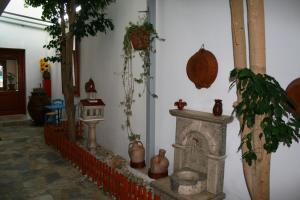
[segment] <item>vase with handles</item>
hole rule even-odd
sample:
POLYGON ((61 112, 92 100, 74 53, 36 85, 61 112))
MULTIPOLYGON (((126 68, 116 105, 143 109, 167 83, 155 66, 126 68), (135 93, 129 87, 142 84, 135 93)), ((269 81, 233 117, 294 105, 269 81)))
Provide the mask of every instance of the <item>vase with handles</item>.
POLYGON ((169 162, 167 158, 165 156, 166 151, 163 149, 159 149, 159 153, 153 157, 151 159, 150 166, 150 170, 149 168, 148 174, 150 178, 157 179, 162 178, 168 176, 168 170, 169 162))
POLYGON ((218 99, 215 99, 215 104, 213 108, 213 114, 216 116, 221 116, 223 111, 222 106, 222 100, 218 99))
POLYGON ((145 166, 145 149, 142 142, 138 140, 133 140, 135 141, 130 142, 128 147, 128 151, 130 159, 130 166, 133 168, 144 168, 145 166))

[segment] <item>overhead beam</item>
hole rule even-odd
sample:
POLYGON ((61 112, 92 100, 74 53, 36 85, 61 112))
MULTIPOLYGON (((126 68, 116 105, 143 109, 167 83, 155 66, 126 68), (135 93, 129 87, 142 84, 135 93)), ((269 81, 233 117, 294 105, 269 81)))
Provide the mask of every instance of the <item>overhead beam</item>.
POLYGON ((0 3, 0 16, 1 16, 6 7, 10 1, 11 0, 1 0, 0 3))

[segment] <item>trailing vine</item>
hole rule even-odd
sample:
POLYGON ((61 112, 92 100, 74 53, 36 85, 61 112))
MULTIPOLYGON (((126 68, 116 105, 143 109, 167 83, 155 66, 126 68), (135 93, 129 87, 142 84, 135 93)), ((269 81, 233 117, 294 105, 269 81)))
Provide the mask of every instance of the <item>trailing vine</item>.
POLYGON ((144 94, 145 90, 154 98, 158 98, 156 94, 152 93, 148 87, 148 83, 153 77, 150 76, 150 68, 151 64, 150 59, 150 52, 155 53, 155 50, 152 45, 152 42, 156 39, 162 40, 158 35, 153 25, 146 18, 140 23, 135 24, 130 22, 126 29, 123 42, 123 58, 124 58, 122 74, 122 82, 125 95, 124 100, 120 103, 124 108, 124 112, 126 116, 125 125, 124 123, 123 128, 127 127, 126 128, 128 135, 128 139, 131 141, 140 139, 140 135, 133 132, 131 125, 132 109, 132 105, 134 102, 135 83, 140 84, 144 84, 144 89, 138 93, 139 98, 144 94), (133 32, 145 33, 149 33, 148 41, 149 45, 144 49, 136 50, 133 48, 131 39, 133 32), (136 51, 142 59, 143 62, 142 67, 142 71, 138 77, 134 77, 133 72, 132 60, 135 56, 136 51))
MULTIPOLYGON (((239 134, 243 132, 246 126, 252 130, 255 123, 255 116, 260 115, 265 116, 260 125, 263 132, 259 134, 260 140, 263 136, 265 140, 264 149, 269 153, 276 152, 280 143, 289 147, 292 143, 294 141, 298 142, 300 137, 299 129, 300 127, 300 117, 295 115, 292 111, 294 107, 293 104, 288 97, 286 93, 281 87, 279 83, 272 77, 266 74, 255 74, 249 69, 245 68, 240 70, 236 69, 232 70, 230 74, 230 79, 233 82, 229 85, 231 90, 236 84, 237 88, 237 91, 241 94, 242 98, 234 108, 233 113, 235 113, 237 117, 242 118, 242 121, 239 134)), ((242 157, 249 165, 258 158, 253 148, 253 131, 251 131, 242 138, 239 151, 245 143, 248 150, 243 153, 242 157)))

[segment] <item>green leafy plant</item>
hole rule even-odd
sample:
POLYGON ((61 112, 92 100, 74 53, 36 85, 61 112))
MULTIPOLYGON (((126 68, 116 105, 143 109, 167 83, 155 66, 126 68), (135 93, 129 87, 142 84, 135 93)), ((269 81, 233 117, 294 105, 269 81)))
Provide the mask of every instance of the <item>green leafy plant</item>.
POLYGON ((14 82, 14 78, 15 80, 16 75, 10 72, 8 72, 7 77, 7 78, 9 82, 9 84, 13 84, 14 82))
POLYGON ((134 89, 135 83, 140 84, 144 84, 144 88, 143 91, 138 93, 138 95, 140 98, 146 89, 153 98, 157 98, 157 94, 151 93, 147 85, 148 85, 149 80, 154 77, 150 77, 150 68, 151 64, 150 59, 150 53, 156 53, 151 43, 156 39, 163 40, 158 35, 153 25, 149 22, 147 18, 144 18, 141 23, 133 24, 135 23, 130 22, 126 29, 123 42, 123 57, 124 59, 122 73, 122 82, 124 90, 125 95, 124 99, 121 103, 122 106, 124 106, 124 112, 126 116, 126 119, 124 127, 126 127, 128 135, 128 139, 131 141, 140 139, 140 135, 133 132, 131 127, 132 105, 134 102, 134 89), (138 50, 134 50, 131 39, 133 34, 137 34, 137 36, 143 37, 146 33, 145 42, 149 44, 144 48, 138 50), (134 77, 133 72, 132 60, 136 54, 137 52, 143 61, 142 70, 138 77, 134 77))
MULTIPOLYGON (((237 90, 241 95, 242 99, 234 108, 233 114, 234 112, 238 118, 242 118, 240 133, 242 133, 246 126, 251 130, 255 123, 255 116, 263 114, 264 118, 260 124, 262 131, 259 136, 261 140, 263 136, 265 139, 264 149, 269 153, 276 152, 279 145, 281 143, 290 147, 293 141, 298 142, 300 137, 299 131, 300 125, 300 118, 296 116, 292 113, 293 105, 280 85, 273 77, 265 74, 255 74, 249 69, 245 68, 239 70, 235 69, 231 71, 230 76, 231 83, 230 88, 231 90, 236 84, 237 90)), ((253 132, 251 131, 244 136, 238 149, 240 150, 244 144, 246 144, 248 151, 243 153, 242 158, 245 159, 248 164, 251 165, 253 161, 257 159, 256 153, 252 147, 253 141, 253 132)))

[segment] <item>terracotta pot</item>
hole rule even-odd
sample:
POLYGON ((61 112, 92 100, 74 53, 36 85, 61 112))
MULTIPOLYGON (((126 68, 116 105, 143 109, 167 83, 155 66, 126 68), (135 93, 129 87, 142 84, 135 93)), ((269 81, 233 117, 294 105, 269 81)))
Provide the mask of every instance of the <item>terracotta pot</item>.
POLYGON ((48 71, 44 71, 43 74, 43 79, 46 80, 50 80, 51 76, 50 72, 48 71))
POLYGON ((150 164, 150 168, 148 173, 149 177, 156 179, 168 176, 168 170, 169 162, 167 158, 165 156, 166 151, 164 149, 160 149, 159 152, 159 154, 153 157, 152 158, 150 164))
POLYGON ((134 140, 136 141, 131 142, 128 147, 128 151, 130 159, 130 166, 134 168, 143 168, 145 165, 145 150, 143 145, 141 141, 134 140))
POLYGON ((221 116, 222 114, 222 100, 218 99, 215 99, 215 104, 213 108, 213 114, 216 116, 221 116))
POLYGON ((136 31, 131 33, 130 37, 132 45, 132 47, 136 50, 142 50, 148 48, 150 43, 150 33, 143 29, 139 29, 136 31))
POLYGON ((43 88, 34 88, 32 92, 31 93, 31 97, 30 95, 29 100, 27 108, 30 116, 33 120, 36 126, 37 125, 43 125, 44 123, 44 119, 46 111, 46 110, 45 106, 50 104, 51 103, 50 100, 45 91, 43 88))
POLYGON ((296 78, 298 79, 293 80, 288 86, 286 90, 287 94, 287 95, 290 99, 293 104, 294 105, 290 106, 290 110, 294 113, 295 113, 297 117, 300 117, 300 84, 300 78, 296 78))

